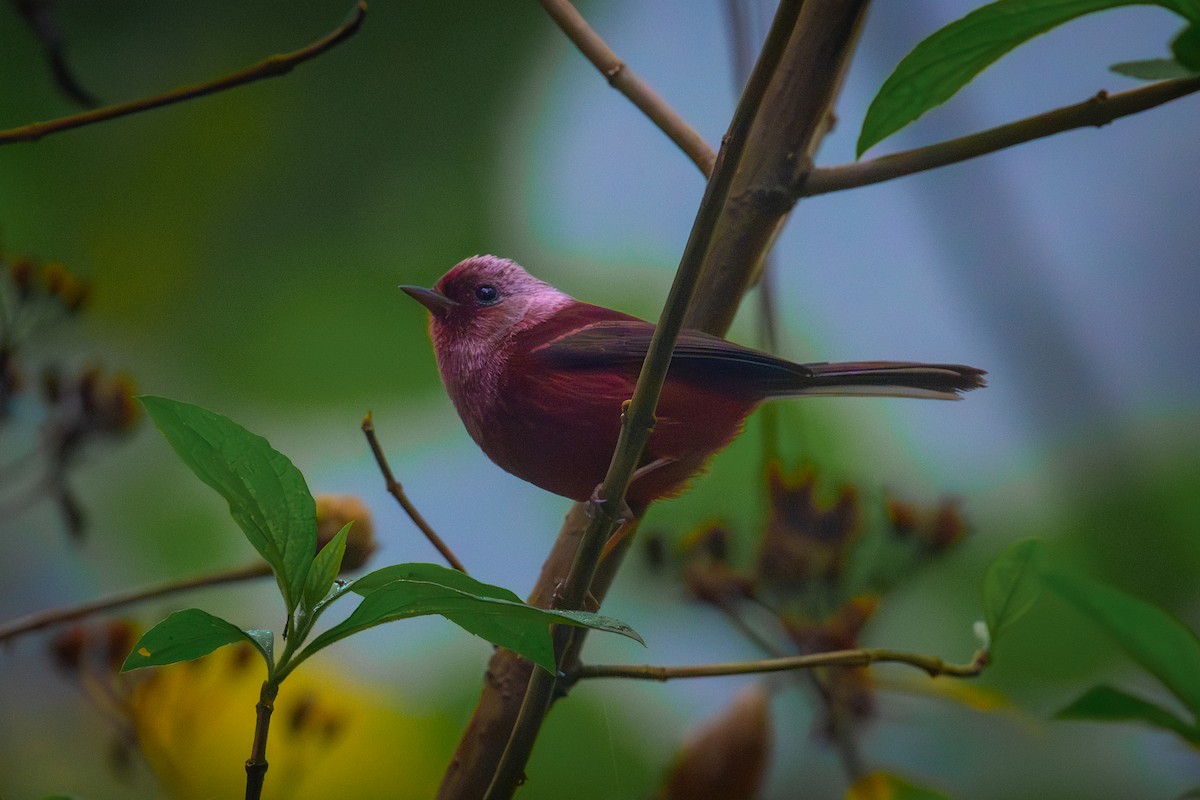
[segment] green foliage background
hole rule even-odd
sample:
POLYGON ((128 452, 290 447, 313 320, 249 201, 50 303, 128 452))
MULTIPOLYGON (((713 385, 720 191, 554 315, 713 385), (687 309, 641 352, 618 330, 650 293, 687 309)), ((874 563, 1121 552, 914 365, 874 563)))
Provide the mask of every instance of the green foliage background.
MULTIPOLYGON (((38 356, 79 367, 93 362, 129 370, 144 391, 188 400, 233 416, 293 458, 318 493, 326 486, 371 495, 373 509, 388 508, 356 426, 371 407, 400 470, 419 462, 451 482, 467 450, 438 384, 420 315, 394 286, 429 283, 461 256, 507 249, 529 234, 514 229, 504 148, 519 111, 539 107, 538 54, 558 35, 534 3, 463 3, 376 3, 358 37, 285 77, 177 106, 0 150, 0 238, 6 251, 62 261, 94 283, 93 301, 83 318, 37 343, 38 356)), ((1200 417, 1193 403, 1182 403, 1121 424, 1047 440, 1036 464, 998 464, 967 487, 977 537, 898 596, 875 623, 872 643, 966 658, 984 566, 1007 544, 1026 535, 1049 535, 1052 554, 1194 620, 1197 601, 1200 417)), ((1093 797, 1097 786, 1132 794, 1149 786, 1184 791, 1195 774, 1195 754, 1138 729, 1040 721, 1098 679, 1137 674, 1112 643, 1058 600, 1044 597, 1006 635, 1003 656, 982 682, 1013 696, 1022 710, 983 715, 902 691, 866 742, 881 762, 969 797, 1093 797)), ((241 563, 251 554, 216 501, 148 430, 129 444, 95 453, 75 478, 93 521, 89 538, 79 549, 68 544, 51 509, 0 519, 0 619, 132 586, 241 563)), ((204 79, 305 44, 331 29, 349 11, 346 0, 174 3, 58 2, 70 60, 86 87, 109 102, 204 79)), ((714 687, 588 686, 552 717, 524 796, 634 796, 653 783, 685 726, 687 706, 740 686, 733 681, 714 687)), ((64 787, 88 796, 157 796, 144 774, 127 784, 112 776, 103 751, 111 729, 64 678, 46 674, 42 640, 31 638, 0 654, 0 796, 21 797, 64 787)), ((932 498, 940 490, 886 414, 816 405, 783 417, 795 434, 784 455, 817 457, 833 479, 861 479, 877 500, 886 481, 932 498)), ((468 716, 486 647, 425 628, 420 653, 410 652, 395 629, 367 635, 370 652, 345 656, 351 678, 425 697, 443 727, 454 728, 468 716)), ((737 649, 736 637, 634 562, 606 610, 644 633, 656 663, 700 662, 737 649)), ((0 8, 0 127, 72 112, 54 89, 38 48, 9 3, 0 8)), ((751 468, 758 463, 758 427, 700 484, 696 498, 657 510, 655 524, 695 525, 719 512, 750 526, 761 511, 751 468)), ((652 317, 671 264, 631 264, 618 280, 589 265, 636 248, 622 239, 604 253, 561 252, 550 279, 573 270, 590 298, 652 317)), ((836 761, 807 733, 810 711, 794 696, 780 699, 780 798, 799 774, 817 794, 841 787, 836 761)), ((526 589, 563 506, 538 497, 515 533, 477 524, 466 550, 485 549, 499 536, 522 537, 502 569, 484 560, 483 579, 526 589)), ((252 616, 266 589, 205 595, 205 605, 243 625, 275 624, 252 616)), ((391 561, 431 559, 397 515, 383 518, 381 538, 410 539, 391 561)), ((597 660, 641 660, 634 648, 597 641, 597 660)), ((1132 236, 1155 237, 1152 220, 1134 216, 1132 236)), ((474 494, 450 488, 465 514, 474 509, 474 494)), ((1136 190, 1122 184, 1107 189, 1134 207, 1136 190)), ((619 102, 596 76, 596 103, 619 102)), ((150 623, 172 608, 164 603, 141 611, 150 623)), ((1181 170, 1194 167, 1194 153, 1180 153, 1181 170)))

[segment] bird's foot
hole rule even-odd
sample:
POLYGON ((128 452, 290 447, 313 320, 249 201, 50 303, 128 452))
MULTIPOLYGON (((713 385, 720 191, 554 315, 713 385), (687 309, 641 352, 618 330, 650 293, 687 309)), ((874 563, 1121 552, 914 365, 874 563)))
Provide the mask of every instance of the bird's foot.
MULTIPOLYGON (((601 485, 598 485, 585 504, 585 514, 589 520, 597 517, 610 501, 600 495, 601 485)), ((614 520, 619 525, 624 525, 635 520, 636 517, 631 508, 623 501, 621 507, 614 520)))

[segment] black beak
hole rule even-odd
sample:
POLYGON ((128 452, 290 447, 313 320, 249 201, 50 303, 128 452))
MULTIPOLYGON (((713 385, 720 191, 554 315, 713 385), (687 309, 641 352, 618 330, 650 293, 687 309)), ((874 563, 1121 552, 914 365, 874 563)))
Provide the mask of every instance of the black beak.
POLYGON ((427 308, 435 317, 442 317, 459 303, 441 293, 434 290, 421 287, 406 285, 400 285, 400 289, 427 308))

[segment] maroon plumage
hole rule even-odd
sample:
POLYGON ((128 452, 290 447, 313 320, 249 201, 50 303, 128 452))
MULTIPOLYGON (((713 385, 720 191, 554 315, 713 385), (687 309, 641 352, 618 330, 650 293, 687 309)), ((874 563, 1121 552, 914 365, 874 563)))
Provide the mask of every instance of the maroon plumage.
MULTIPOLYGON (((494 462, 509 472, 551 492, 577 500, 589 498, 606 473, 619 434, 621 403, 630 398, 653 332, 652 324, 620 312, 578 301, 528 274, 517 263, 492 256, 479 256, 462 261, 439 280, 433 289, 401 287, 431 311, 430 331, 443 383, 471 436, 494 462)), ((676 493, 740 432, 748 414, 765 399, 805 394, 877 395, 957 399, 960 392, 984 386, 982 370, 960 365, 876 362, 798 364, 696 331, 680 333, 656 412, 657 423, 640 463, 657 465, 636 477, 626 499, 637 515, 653 500, 676 493)))

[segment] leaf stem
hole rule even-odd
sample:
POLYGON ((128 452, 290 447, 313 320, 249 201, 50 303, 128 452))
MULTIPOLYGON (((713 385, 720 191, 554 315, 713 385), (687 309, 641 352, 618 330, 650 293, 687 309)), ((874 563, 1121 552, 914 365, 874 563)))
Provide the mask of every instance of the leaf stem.
POLYGON ((452 567, 466 574, 467 569, 450 548, 434 530, 408 498, 400 482, 396 480, 376 435, 372 416, 369 411, 363 418, 362 429, 385 481, 386 488, 413 522, 448 563, 452 567))
POLYGON ((813 196, 878 183, 956 163, 1020 144, 1082 127, 1101 127, 1119 118, 1137 113, 1200 91, 1200 76, 1159 82, 1112 95, 1102 91, 1084 101, 966 136, 861 162, 814 169, 799 190, 801 196, 813 196))
POLYGON ((263 79, 284 75, 300 64, 318 56, 354 35, 361 26, 367 11, 366 3, 359 0, 346 21, 331 33, 301 49, 289 53, 272 55, 255 64, 232 73, 199 83, 185 85, 160 94, 141 98, 47 121, 32 123, 16 128, 0 131, 0 145, 25 141, 35 141, 47 135, 149 110, 226 90, 263 79))
POLYGON ((0 642, 20 635, 56 625, 77 620, 98 613, 110 611, 147 600, 192 589, 219 585, 270 576, 272 572, 270 566, 264 562, 258 561, 244 566, 201 576, 172 581, 149 587, 119 593, 76 605, 39 611, 0 625, 0 642))
POLYGON ((711 176, 716 159, 716 153, 695 129, 622 60, 590 26, 569 0, 540 0, 542 6, 554 21, 581 52, 605 77, 610 85, 626 97, 640 110, 687 155, 706 177, 711 176))

